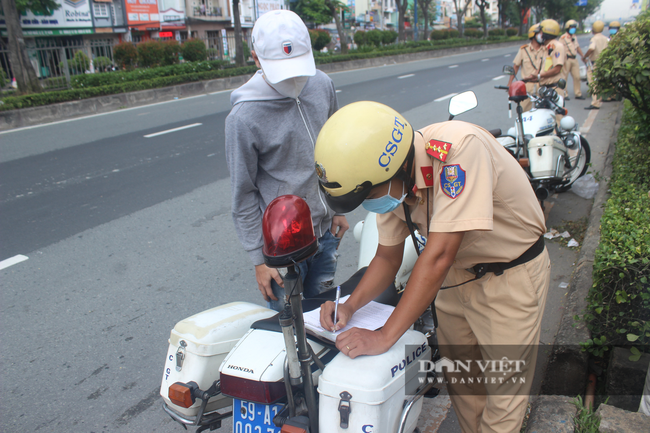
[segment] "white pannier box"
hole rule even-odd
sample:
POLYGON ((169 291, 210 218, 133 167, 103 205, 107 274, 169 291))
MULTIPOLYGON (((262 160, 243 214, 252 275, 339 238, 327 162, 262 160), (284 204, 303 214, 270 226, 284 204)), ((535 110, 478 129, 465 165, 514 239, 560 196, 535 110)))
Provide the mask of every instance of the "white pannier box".
MULTIPOLYGON (((407 389, 415 394, 415 390, 425 385, 420 383, 419 377, 425 378, 426 374, 418 375, 420 361, 431 360, 431 352, 425 336, 420 332, 408 330, 388 352, 375 356, 363 356, 352 359, 340 352, 327 366, 318 381, 319 405, 319 431, 323 433, 371 432, 376 433, 394 433, 398 430, 405 401, 411 397, 407 393, 407 389), (347 421, 345 411, 338 410, 348 405, 350 410, 347 421), (348 425, 344 427, 340 425, 346 421, 348 425)), ((422 404, 422 397, 414 405, 407 420, 404 433, 412 433, 416 427, 422 404)))
POLYGON ((536 137, 531 139, 528 144, 528 153, 531 173, 534 178, 547 177, 556 177, 556 175, 561 178, 564 171, 563 167, 565 154, 565 147, 562 141, 557 136, 545 136, 543 137, 536 137), (558 170, 558 164, 562 164, 558 170))
MULTIPOLYGON (((207 390, 219 377, 219 367, 228 353, 249 330, 252 322, 274 316, 277 312, 255 304, 243 302, 233 302, 196 314, 177 323, 171 332, 168 351, 163 375, 160 393, 168 406, 178 413, 185 416, 196 416, 201 404, 199 399, 188 409, 172 404, 168 397, 169 387, 177 382, 187 383, 192 381, 197 383, 200 389, 207 390)), ((220 394, 210 399, 205 412, 216 410, 232 404, 230 398, 220 394)))

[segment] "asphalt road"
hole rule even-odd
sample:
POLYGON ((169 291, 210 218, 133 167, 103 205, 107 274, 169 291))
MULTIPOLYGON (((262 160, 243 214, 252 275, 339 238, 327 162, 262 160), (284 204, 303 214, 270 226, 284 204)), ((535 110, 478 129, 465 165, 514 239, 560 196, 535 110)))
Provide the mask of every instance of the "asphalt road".
MULTIPOLYGON (((96 432, 108 431, 181 431, 160 409, 159 387, 169 331, 178 320, 208 308, 238 300, 262 303, 253 276, 253 270, 236 237, 231 220, 228 173, 225 165, 223 123, 230 109, 228 91, 69 121, 0 133, 0 261, 21 255, 29 259, 0 271, 0 341, 4 347, 0 360, 1 371, 0 431, 96 432), (192 125, 185 129, 150 137, 145 136, 192 125)), ((341 106, 357 100, 374 100, 393 106, 417 127, 447 119, 448 95, 465 90, 476 91, 480 107, 457 118, 489 128, 512 126, 505 94, 492 86, 508 82, 501 74, 502 65, 511 63, 517 48, 508 48, 332 74, 341 106)), ((342 281, 355 271, 358 247, 350 232, 341 243, 337 280, 342 281)), ((560 221, 571 212, 584 213, 590 204, 567 192, 552 211, 560 221)), ((577 251, 559 249, 555 277, 569 275, 577 251)), ((580 125, 586 120, 585 101, 570 101, 569 109, 580 125)), ((365 216, 359 209, 347 216, 353 225, 365 216)), ((550 341, 554 332, 551 328, 542 341, 550 341)))

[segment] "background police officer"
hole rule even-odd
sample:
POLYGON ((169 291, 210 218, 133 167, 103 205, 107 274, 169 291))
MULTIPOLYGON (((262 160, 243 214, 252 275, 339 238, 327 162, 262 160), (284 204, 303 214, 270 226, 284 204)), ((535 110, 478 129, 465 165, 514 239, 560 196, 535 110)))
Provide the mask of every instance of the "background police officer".
POLYGON ((577 59, 577 55, 580 55, 584 62, 584 55, 575 36, 578 23, 574 20, 569 20, 565 25, 566 32, 560 37, 560 42, 564 45, 567 57, 562 70, 562 76, 566 81, 569 75, 571 75, 573 81, 574 95, 576 99, 585 99, 582 95, 581 89, 580 70, 579 71, 580 66, 577 59))
POLYGON ((532 74, 524 79, 527 81, 538 82, 540 85, 547 86, 556 84, 562 76, 562 68, 566 60, 566 53, 562 43, 556 39, 560 34, 560 27, 556 20, 548 19, 541 22, 540 26, 542 45, 545 46, 545 60, 541 69, 537 74, 532 74))
MULTIPOLYGON (((509 87, 520 68, 522 77, 527 77, 537 75, 543 65, 544 57, 543 42, 539 26, 539 24, 532 25, 528 32, 529 43, 521 46, 513 62, 515 74, 509 78, 508 85, 509 87)), ((526 82, 526 89, 529 94, 537 94, 537 84, 533 82, 526 82)), ((529 111, 532 107, 532 101, 526 98, 521 104, 523 111, 529 111)))
MULTIPOLYGON (((602 51, 608 46, 609 40, 601 33, 604 29, 604 23, 599 20, 592 23, 592 31, 594 36, 591 38, 589 48, 585 54, 587 69, 587 75, 589 85, 593 82, 593 70, 598 59, 602 51)), ((592 89, 592 98, 590 106, 584 108, 587 110, 598 109, 602 106, 602 100, 592 89)))

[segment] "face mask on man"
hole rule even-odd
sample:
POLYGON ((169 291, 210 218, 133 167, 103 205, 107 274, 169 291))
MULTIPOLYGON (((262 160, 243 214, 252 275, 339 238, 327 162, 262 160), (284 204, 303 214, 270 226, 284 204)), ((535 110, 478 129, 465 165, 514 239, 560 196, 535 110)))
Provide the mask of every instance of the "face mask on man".
POLYGON ((279 93, 284 96, 290 98, 296 99, 300 94, 304 88, 309 78, 308 76, 300 76, 287 79, 274 84, 268 83, 272 87, 279 93))
POLYGON ((611 36, 612 34, 612 36, 616 34, 617 33, 617 29, 610 29, 609 32, 611 36))
POLYGON ((576 28, 570 28, 569 30, 569 34, 574 35, 576 32, 576 28))
POLYGON ((395 198, 390 195, 390 190, 392 185, 392 181, 389 185, 388 193, 381 197, 373 199, 367 199, 362 202, 363 207, 368 211, 373 212, 380 214, 383 214, 391 212, 397 208, 403 201, 406 197, 408 195, 404 193, 404 182, 402 185, 402 195, 400 199, 395 198))
POLYGON ((536 41, 540 44, 543 44, 543 34, 541 33, 537 33, 535 37, 536 41))

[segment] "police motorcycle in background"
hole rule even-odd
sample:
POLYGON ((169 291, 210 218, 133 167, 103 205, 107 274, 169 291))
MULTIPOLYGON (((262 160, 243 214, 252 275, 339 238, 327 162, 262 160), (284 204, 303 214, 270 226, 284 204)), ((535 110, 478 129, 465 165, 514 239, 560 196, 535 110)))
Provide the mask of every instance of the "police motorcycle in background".
MULTIPOLYGON (((316 299, 302 299, 302 282, 296 264, 314 254, 318 248, 308 205, 299 197, 287 195, 279 197, 270 203, 263 216, 264 258, 268 266, 287 269, 283 279, 287 301, 281 313, 248 302, 233 302, 201 312, 178 322, 171 331, 160 390, 164 412, 184 427, 197 426, 197 432, 220 429, 223 419, 232 417, 233 433, 330 433, 334 432, 407 433, 415 432, 424 397, 436 397, 435 372, 419 373, 420 361, 431 361, 437 350, 429 344, 435 331, 430 320, 420 320, 385 354, 351 359, 337 350, 332 342, 307 333, 302 313, 318 308, 325 300, 335 300, 335 289, 324 293, 316 299)), ((353 233, 360 243, 359 270, 340 287, 342 296, 352 293, 375 253, 378 243, 376 214, 369 213, 365 221, 356 225, 353 233)), ((415 237, 424 240, 416 231, 412 236, 414 243, 407 242, 402 263, 395 280, 375 301, 395 306, 417 259, 415 237)), ((460 94, 450 100, 450 113, 458 114, 476 107, 476 99, 472 92, 473 102, 460 94)))
MULTIPOLYGON (((590 146, 587 141, 579 132, 574 118, 566 115, 567 111, 564 107, 564 98, 551 86, 541 86, 538 91, 538 96, 527 94, 524 82, 515 80, 508 86, 496 86, 494 88, 508 90, 509 101, 516 103, 516 111, 515 126, 510 128, 507 134, 497 137, 498 141, 518 160, 526 172, 538 199, 542 202, 553 192, 567 192, 573 183, 580 177, 586 173, 591 156, 590 146), (530 111, 523 113, 521 102, 528 98, 532 99, 533 107, 530 111), (557 125, 556 114, 565 115, 557 125)), ((507 75, 515 75, 513 66, 505 65, 502 72, 507 75)), ((566 80, 560 79, 557 86, 563 89, 566 85, 566 80)))

